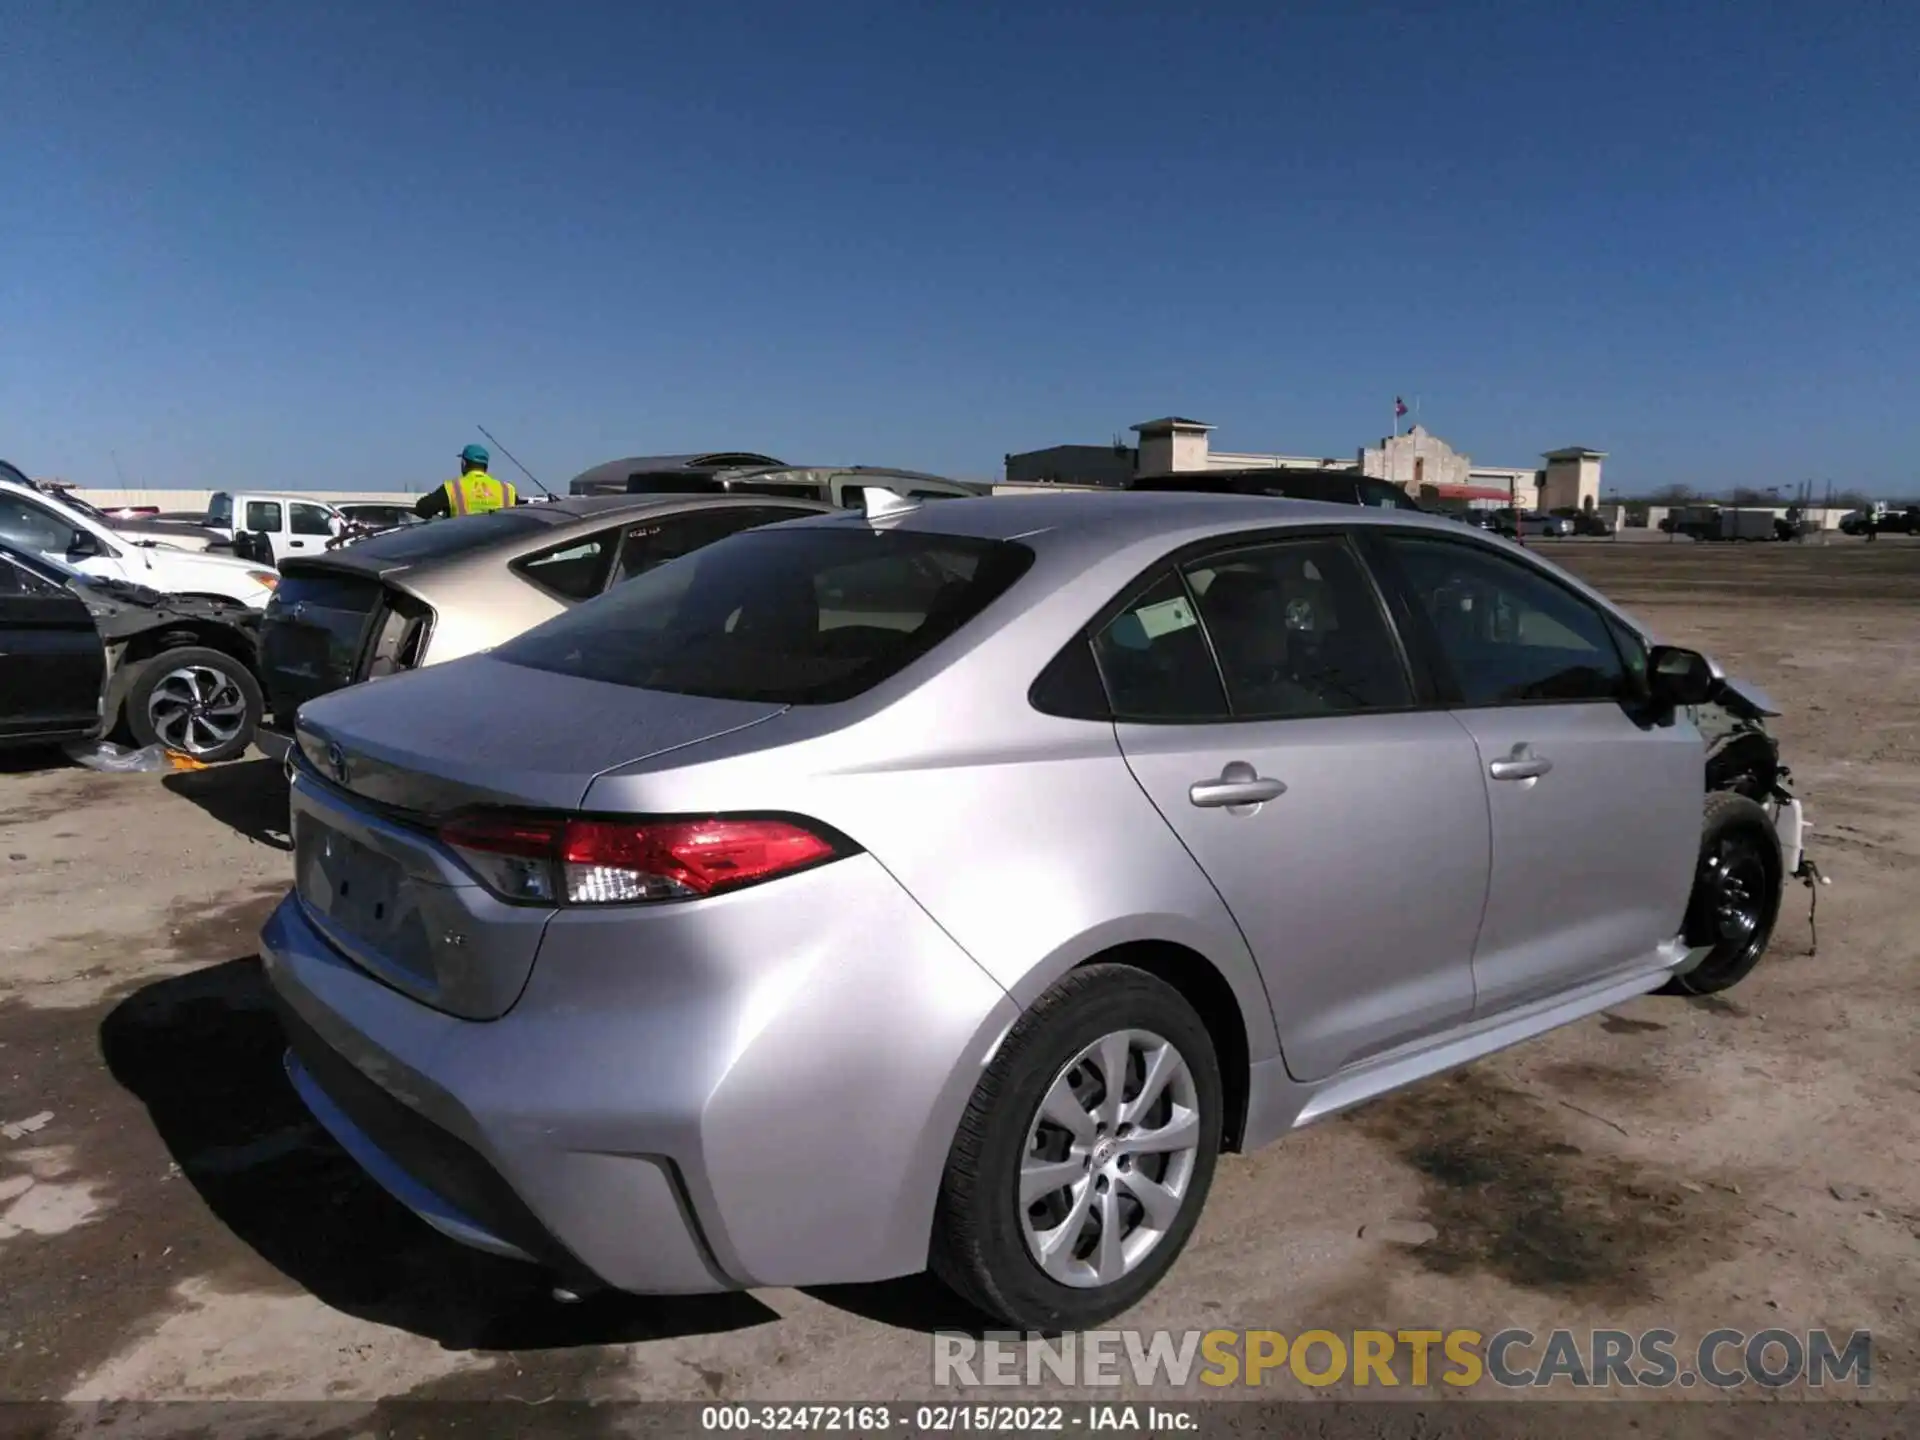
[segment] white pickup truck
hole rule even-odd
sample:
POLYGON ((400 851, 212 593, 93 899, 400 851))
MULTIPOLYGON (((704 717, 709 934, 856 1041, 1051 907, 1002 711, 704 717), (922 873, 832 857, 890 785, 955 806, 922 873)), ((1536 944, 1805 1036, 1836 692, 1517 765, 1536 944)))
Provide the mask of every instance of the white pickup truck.
POLYGON ((93 515, 39 489, 14 467, 0 460, 0 537, 91 576, 122 580, 168 594, 230 599, 262 609, 280 580, 272 567, 230 556, 176 548, 148 537, 118 533, 93 515))
POLYGON ((234 493, 219 491, 210 496, 205 527, 234 548, 236 556, 275 565, 289 555, 324 553, 329 540, 345 531, 346 521, 339 509, 329 503, 290 492, 234 493))

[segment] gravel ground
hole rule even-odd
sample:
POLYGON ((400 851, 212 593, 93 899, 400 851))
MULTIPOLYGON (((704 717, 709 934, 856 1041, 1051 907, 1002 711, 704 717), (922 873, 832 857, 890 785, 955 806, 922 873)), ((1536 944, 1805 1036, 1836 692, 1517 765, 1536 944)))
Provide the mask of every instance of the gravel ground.
MULTIPOLYGON (((1920 542, 1786 547, 1561 542, 1550 552, 1681 642, 1699 645, 1770 690, 1789 712, 1778 728, 1815 825, 1815 854, 1830 873, 1812 956, 1805 891, 1793 890, 1770 958, 1747 984, 1723 999, 1644 999, 1223 1165, 1197 1238, 1168 1282, 1124 1323, 1143 1328, 1577 1327, 1872 1330, 1876 1395, 1916 1398, 1915 1298, 1920 1296, 1920 974, 1911 879, 1920 856, 1920 542), (1437 1233, 1417 1248, 1360 1237, 1364 1225, 1423 1220, 1437 1233)), ((559 1307, 531 1271, 445 1243, 373 1188, 310 1122, 285 1084, 255 954, 257 928, 285 885, 284 786, 267 761, 172 777, 102 776, 26 755, 0 774, 0 1121, 52 1116, 0 1148, 0 1398, 520 1398, 837 1399, 933 1395, 929 1329, 970 1323, 927 1282, 674 1300, 614 1299, 559 1307)))

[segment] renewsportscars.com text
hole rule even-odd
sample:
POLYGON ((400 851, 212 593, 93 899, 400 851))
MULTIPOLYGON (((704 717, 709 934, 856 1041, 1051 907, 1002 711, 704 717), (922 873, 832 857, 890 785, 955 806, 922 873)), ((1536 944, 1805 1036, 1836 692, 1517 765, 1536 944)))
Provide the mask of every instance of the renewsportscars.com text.
POLYGON ((1094 1331, 1062 1336, 937 1334, 932 1339, 933 1381, 940 1386, 1157 1386, 1256 1387, 1289 1383, 1318 1388, 1342 1383, 1371 1388, 1443 1386, 1641 1390, 1704 1385, 1717 1389, 1849 1386, 1861 1390, 1872 1383, 1872 1341, 1869 1332, 1716 1329, 1687 1344, 1674 1330, 1557 1329, 1542 1335, 1512 1327, 1488 1334, 1473 1329, 1309 1330, 1292 1335, 1272 1330, 1094 1331))

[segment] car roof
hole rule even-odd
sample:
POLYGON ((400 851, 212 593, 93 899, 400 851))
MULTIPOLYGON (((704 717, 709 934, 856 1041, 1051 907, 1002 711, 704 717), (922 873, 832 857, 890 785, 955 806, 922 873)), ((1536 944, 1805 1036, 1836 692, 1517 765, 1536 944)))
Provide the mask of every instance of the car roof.
MULTIPOLYGON (((418 574, 529 553, 575 535, 586 536, 605 524, 704 510, 777 508, 810 513, 799 518, 828 517, 840 512, 827 503, 806 498, 755 494, 674 494, 579 496, 510 507, 489 514, 510 516, 530 523, 502 531, 483 543, 444 554, 415 554, 426 526, 404 526, 322 554, 290 558, 282 568, 344 570, 380 575, 406 570, 418 574)), ((464 524, 466 520, 439 520, 431 525, 464 524)))
POLYGON ((1301 525, 1394 523, 1455 533, 1458 526, 1422 512, 1237 493, 1172 491, 1076 491, 1057 493, 958 498, 917 503, 914 508, 870 521, 863 511, 847 510, 816 519, 791 522, 800 525, 842 525, 870 523, 892 529, 1052 544, 1078 537, 1117 547, 1191 531, 1198 538, 1209 533, 1301 525))

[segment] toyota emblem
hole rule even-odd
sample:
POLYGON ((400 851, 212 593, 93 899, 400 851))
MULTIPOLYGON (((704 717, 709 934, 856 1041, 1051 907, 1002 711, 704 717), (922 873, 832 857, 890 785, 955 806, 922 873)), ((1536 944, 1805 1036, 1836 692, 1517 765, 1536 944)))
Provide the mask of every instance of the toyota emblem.
POLYGON ((335 780, 343 786, 349 782, 349 760, 344 748, 337 742, 329 742, 326 753, 328 766, 335 780))

